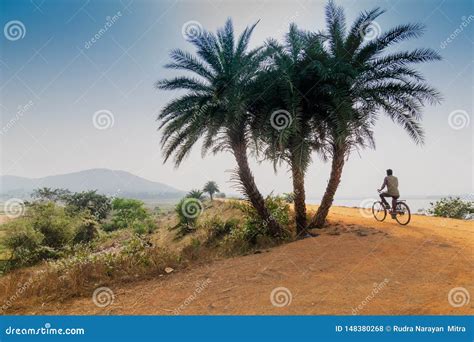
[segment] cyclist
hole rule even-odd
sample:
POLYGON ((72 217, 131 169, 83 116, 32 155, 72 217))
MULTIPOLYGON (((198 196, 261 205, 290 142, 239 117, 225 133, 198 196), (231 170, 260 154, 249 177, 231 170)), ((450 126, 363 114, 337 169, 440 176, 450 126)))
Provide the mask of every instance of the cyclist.
POLYGON ((380 197, 385 207, 389 210, 393 219, 396 215, 396 211, 397 200, 400 196, 398 188, 398 178, 393 175, 393 171, 389 168, 386 172, 387 176, 385 177, 382 185, 380 189, 377 190, 380 192, 380 197), (392 209, 390 210, 390 204, 385 200, 385 197, 392 197, 392 209), (382 193, 382 190, 387 186, 387 191, 382 193))

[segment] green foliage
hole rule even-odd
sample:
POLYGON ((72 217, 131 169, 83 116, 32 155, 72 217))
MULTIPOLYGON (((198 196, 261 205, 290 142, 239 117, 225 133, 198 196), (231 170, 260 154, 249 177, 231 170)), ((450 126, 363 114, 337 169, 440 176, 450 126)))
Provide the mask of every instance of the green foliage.
POLYGON ((230 234, 236 229, 238 228, 239 224, 239 219, 230 219, 225 221, 218 217, 215 216, 210 219, 206 221, 201 223, 201 226, 206 230, 208 235, 206 242, 208 244, 212 244, 212 243, 220 240, 226 236, 230 234))
POLYGON ((198 217, 200 216, 204 208, 202 202, 198 198, 192 197, 187 196, 179 201, 175 208, 175 212, 177 216, 179 221, 177 225, 171 228, 178 230, 178 238, 188 234, 196 229, 196 225, 198 217))
POLYGON ((19 267, 33 264, 42 260, 61 257, 69 252, 75 243, 89 242, 93 240, 97 233, 97 223, 87 214, 81 212, 73 215, 63 207, 58 205, 51 201, 43 201, 30 204, 26 215, 11 221, 4 226, 9 232, 4 238, 4 243, 11 252, 11 258, 10 267, 19 267))
POLYGON ((112 215, 111 222, 108 222, 102 225, 102 229, 108 232, 120 229, 131 229, 139 234, 148 234, 152 232, 156 229, 156 225, 151 215, 145 207, 143 202, 135 199, 115 198, 112 202, 112 215))
POLYGON ((25 266, 34 263, 38 260, 38 253, 44 238, 43 234, 35 230, 24 220, 19 220, 14 225, 11 223, 7 224, 10 228, 14 228, 9 230, 11 233, 5 237, 3 243, 10 249, 12 256, 12 260, 17 260, 16 265, 19 266, 25 266))
POLYGON ((203 191, 197 189, 193 189, 187 193, 186 198, 192 198, 196 199, 200 201, 204 200, 204 195, 203 191))
POLYGON ((36 199, 40 201, 50 201, 54 202, 65 201, 67 198, 71 193, 69 190, 60 188, 53 189, 48 187, 44 187, 42 188, 34 189, 31 196, 36 199))
POLYGON ((295 196, 293 192, 289 193, 283 193, 282 196, 283 200, 288 203, 293 203, 294 201, 295 196))
POLYGON ((203 191, 209 194, 211 200, 212 202, 214 194, 218 192, 219 190, 219 188, 216 182, 212 181, 208 181, 204 186, 203 191))
POLYGON ((99 225, 97 221, 96 221, 91 217, 89 218, 84 218, 81 223, 79 227, 77 228, 73 241, 75 244, 84 243, 88 243, 94 240, 98 235, 98 229, 99 225))
POLYGON ((430 202, 431 207, 429 208, 427 212, 432 215, 440 217, 454 218, 459 219, 463 219, 470 215, 474 213, 474 202, 470 201, 463 201, 461 198, 457 197, 456 198, 448 197, 435 202, 430 202))
MULTIPOLYGON (((274 238, 270 233, 268 227, 268 223, 262 220, 254 208, 246 203, 240 203, 240 209, 245 213, 244 222, 241 230, 235 233, 239 234, 242 239, 252 244, 256 244, 257 240, 260 236, 274 238)), ((290 220, 290 209, 288 204, 281 196, 268 196, 265 200, 265 204, 270 213, 271 217, 279 223, 283 227, 288 227, 290 220)), ((289 237, 289 230, 285 230, 286 235, 284 238, 289 237)))
POLYGON ((228 148, 230 141, 245 139, 244 129, 248 125, 251 114, 245 110, 245 104, 254 100, 249 87, 265 57, 261 49, 249 49, 249 41, 255 25, 248 27, 237 37, 234 32, 232 21, 228 19, 224 26, 215 33, 206 31, 190 40, 196 51, 195 55, 179 49, 173 50, 170 55, 172 61, 165 66, 170 69, 186 71, 192 74, 158 81, 156 85, 158 89, 169 90, 183 90, 182 95, 165 105, 158 117, 162 131, 162 143, 165 160, 173 156, 177 167, 188 154, 194 145, 203 138, 203 152, 213 151, 217 152, 228 148))
POLYGON ((83 192, 70 194, 65 199, 69 210, 76 213, 78 212, 87 210, 95 217, 98 222, 106 218, 111 209, 111 200, 107 196, 99 194, 95 191, 85 191, 83 192))
POLYGON ((81 223, 82 216, 72 216, 68 214, 64 208, 54 204, 53 202, 38 202, 31 205, 28 211, 28 217, 24 217, 34 230, 40 232, 44 237, 42 244, 52 248, 61 248, 72 242, 76 229, 81 223))

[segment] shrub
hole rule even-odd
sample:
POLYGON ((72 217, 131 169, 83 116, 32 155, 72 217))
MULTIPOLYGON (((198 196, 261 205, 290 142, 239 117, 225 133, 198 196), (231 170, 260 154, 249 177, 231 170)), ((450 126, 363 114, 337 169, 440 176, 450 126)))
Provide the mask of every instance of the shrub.
POLYGON ((435 202, 430 202, 431 207, 427 211, 429 214, 440 217, 452 218, 463 219, 470 215, 474 213, 474 202, 470 201, 464 201, 457 197, 456 198, 448 197, 435 202))
POLYGON ((98 234, 98 222, 93 219, 94 218, 88 217, 90 218, 84 218, 81 224, 77 229, 74 237, 73 242, 77 244, 80 243, 86 243, 90 242, 96 238, 98 234))
POLYGON ((97 235, 95 221, 89 218, 82 212, 72 216, 66 212, 65 208, 57 205, 53 202, 42 202, 35 202, 28 206, 27 215, 21 217, 8 223, 5 227, 9 232, 4 239, 4 245, 11 251, 12 257, 8 267, 14 268, 31 265, 45 259, 56 258, 63 256, 69 253, 73 244, 81 242, 89 242, 97 235))
POLYGON ((76 228, 81 222, 81 217, 77 216, 74 217, 67 214, 63 207, 58 206, 51 202, 44 203, 35 203, 31 205, 29 212, 29 217, 24 218, 31 224, 33 229, 43 234, 44 238, 42 244, 49 247, 56 248, 60 248, 72 242, 76 228))
POLYGON ((175 212, 177 215, 179 221, 177 225, 170 229, 177 229, 178 231, 177 238, 183 237, 196 229, 197 222, 198 218, 201 214, 204 208, 202 202, 198 198, 192 197, 186 197, 181 199, 175 207, 175 212))
MULTIPOLYGON (((244 214, 243 224, 235 226, 231 233, 225 236, 222 242, 223 249, 226 254, 240 254, 245 253, 256 247, 274 245, 290 237, 290 230, 285 230, 285 235, 276 237, 271 234, 268 228, 268 224, 262 221, 254 208, 247 203, 243 202, 234 201, 230 204, 234 208, 239 208, 244 214)), ((272 216, 275 220, 281 224, 284 228, 288 226, 290 221, 290 210, 289 206, 282 197, 268 196, 265 200, 266 205, 272 216)))
POLYGON ((156 228, 156 224, 155 223, 151 218, 148 218, 142 221, 136 221, 132 223, 132 229, 136 234, 141 235, 150 234, 154 232, 156 228))
POLYGON ((104 231, 109 233, 112 232, 119 230, 119 227, 117 226, 112 222, 108 222, 101 224, 101 229, 104 231))
POLYGON ((11 252, 11 266, 13 267, 26 266, 35 263, 39 257, 39 250, 43 241, 44 237, 42 233, 35 230, 24 220, 17 220, 20 222, 12 222, 7 224, 6 227, 10 233, 4 240, 4 244, 11 252))
POLYGON ((207 237, 206 244, 210 244, 221 239, 230 234, 233 230, 237 229, 239 225, 239 221, 236 219, 231 219, 224 221, 218 217, 214 216, 214 217, 207 221, 201 224, 205 228, 207 232, 207 237))
POLYGON ((113 227, 118 229, 131 228, 138 222, 143 223, 146 221, 151 219, 151 216, 146 209, 143 202, 135 199, 115 198, 112 202, 113 214, 112 219, 112 223, 113 227))
MULTIPOLYGON (((246 204, 243 204, 241 208, 244 212, 245 216, 243 228, 244 238, 248 241, 255 243, 256 239, 259 235, 264 236, 272 236, 268 228, 268 223, 263 221, 253 207, 246 204)), ((287 227, 290 221, 290 209, 288 204, 282 197, 276 196, 268 196, 265 200, 265 204, 270 213, 271 217, 279 223, 283 227, 287 227)), ((287 230, 287 235, 290 235, 287 230)))

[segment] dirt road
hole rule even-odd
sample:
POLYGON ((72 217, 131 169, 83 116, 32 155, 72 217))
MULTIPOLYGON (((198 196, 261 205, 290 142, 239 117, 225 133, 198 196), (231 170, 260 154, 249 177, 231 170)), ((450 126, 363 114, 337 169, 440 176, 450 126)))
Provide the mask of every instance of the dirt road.
POLYGON ((167 276, 111 288, 114 294, 114 300, 112 304, 102 308, 95 305, 90 297, 37 307, 21 308, 15 313, 42 314, 185 314, 360 314, 474 314, 474 297, 473 271, 474 231, 473 222, 418 216, 414 216, 409 226, 403 228, 390 219, 380 223, 361 214, 360 210, 351 208, 332 208, 330 215, 331 227, 321 230, 315 230, 319 236, 298 241, 256 254, 217 261, 211 264, 180 272, 176 271, 167 276))

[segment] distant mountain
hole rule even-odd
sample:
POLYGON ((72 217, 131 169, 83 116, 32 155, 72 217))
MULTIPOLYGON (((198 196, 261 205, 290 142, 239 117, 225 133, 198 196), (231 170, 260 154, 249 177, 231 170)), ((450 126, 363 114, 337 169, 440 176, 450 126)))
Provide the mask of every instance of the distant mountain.
POLYGON ((33 190, 40 187, 63 188, 76 192, 91 190, 96 190, 100 193, 112 196, 125 197, 142 199, 157 198, 177 198, 183 195, 184 192, 162 183, 152 181, 139 177, 128 172, 115 170, 103 169, 92 169, 77 172, 40 178, 27 178, 8 175, 0 176, 0 196, 4 198, 19 197, 17 198, 27 199, 33 190))

